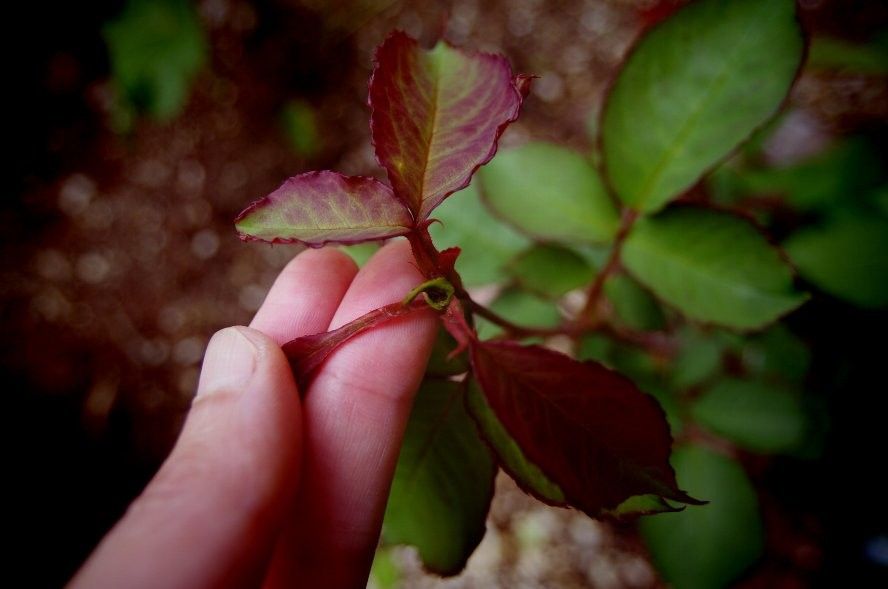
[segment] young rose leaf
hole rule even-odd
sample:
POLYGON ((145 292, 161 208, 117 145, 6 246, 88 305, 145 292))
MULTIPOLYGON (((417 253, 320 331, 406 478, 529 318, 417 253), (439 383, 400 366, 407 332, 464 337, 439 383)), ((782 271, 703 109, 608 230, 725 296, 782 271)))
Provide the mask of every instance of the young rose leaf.
POLYGON ((791 391, 762 382, 744 380, 726 379, 719 382, 694 402, 691 413, 696 422, 741 446, 757 452, 771 453, 792 450, 802 443, 806 427, 805 415, 798 398, 791 391))
POLYGON ((544 502, 555 505, 563 505, 565 501, 564 494, 558 486, 546 477, 538 467, 527 459, 520 447, 505 429, 490 407, 475 380, 471 378, 468 383, 467 396, 467 405, 470 414, 477 424, 485 439, 495 451, 501 466, 515 481, 522 489, 544 502))
POLYGON ((568 503, 595 517, 605 515, 635 495, 655 495, 683 503, 700 503, 679 489, 668 461, 672 441, 663 412, 654 399, 640 392, 628 379, 593 362, 581 363, 557 352, 536 346, 522 346, 512 342, 474 342, 471 348, 472 365, 487 402, 505 429, 520 447, 527 459, 538 467, 544 475, 561 489, 568 503))
MULTIPOLYGON (((493 412, 476 382, 470 379, 468 383, 467 401, 469 412, 482 432, 484 438, 491 446, 496 454, 501 466, 525 492, 548 504, 560 506, 565 505, 566 500, 561 489, 544 475, 537 465, 530 462, 493 412)), ((677 510, 657 495, 641 495, 631 497, 612 510, 603 510, 602 515, 617 519, 622 519, 638 515, 658 513, 677 510)))
POLYGON ((307 390, 314 372, 336 348, 351 338, 378 324, 429 307, 428 303, 420 299, 414 299, 408 303, 398 302, 373 310, 333 331, 304 336, 290 340, 281 347, 289 360, 299 389, 304 394, 307 390))
POLYGON ((624 243, 622 261, 630 273, 659 297, 693 319, 739 329, 752 329, 762 327, 803 303, 808 296, 794 291, 792 271, 780 254, 753 225, 742 219, 729 214, 703 209, 684 207, 638 221, 624 243))
POLYGON ((482 190, 487 203, 496 215, 527 234, 541 239, 569 243, 597 243, 608 242, 613 238, 618 226, 617 212, 597 172, 591 163, 575 151, 545 143, 530 143, 518 148, 504 151, 479 173, 482 190))
POLYGON ((607 177, 621 200, 638 211, 655 212, 698 180, 703 173, 730 152, 776 112, 790 88, 802 58, 804 43, 792 0, 701 0, 691 3, 645 35, 629 57, 608 98, 602 119, 602 147, 607 177))
POLYGON ((506 126, 517 118, 528 80, 513 77, 509 64, 503 56, 462 51, 440 41, 431 51, 424 51, 415 40, 401 32, 393 32, 376 51, 374 71, 370 83, 371 133, 378 161, 386 169, 395 193, 410 209, 417 221, 421 221, 450 194, 467 186, 475 170, 493 157, 498 139, 506 126))
POLYGON ((320 247, 328 243, 352 244, 367 241, 384 239, 406 234, 412 224, 410 214, 394 196, 390 188, 375 179, 363 177, 349 177, 330 171, 304 173, 290 178, 279 188, 264 198, 254 202, 238 215, 235 222, 240 236, 244 241, 256 240, 278 243, 298 242, 313 247, 320 247))
POLYGON ((484 536, 486 517, 492 497, 496 466, 489 450, 480 438, 474 424, 465 409, 463 385, 452 381, 431 379, 424 382, 417 395, 405 435, 394 478, 383 525, 383 537, 387 542, 409 544, 416 547, 426 568, 442 575, 455 575, 463 569, 467 560, 484 536))
POLYGON ((876 216, 841 215, 819 226, 807 227, 792 235, 784 244, 789 255, 803 277, 828 293, 862 307, 879 308, 888 305, 888 223, 876 216))
POLYGON ((758 558, 763 548, 763 528, 759 513, 755 490, 740 465, 725 457, 699 447, 689 447, 675 450, 672 461, 679 476, 690 492, 707 497, 711 502, 706 507, 644 519, 640 523, 640 529, 658 570, 672 586, 692 589, 708 589, 714 587, 726 587, 758 558))

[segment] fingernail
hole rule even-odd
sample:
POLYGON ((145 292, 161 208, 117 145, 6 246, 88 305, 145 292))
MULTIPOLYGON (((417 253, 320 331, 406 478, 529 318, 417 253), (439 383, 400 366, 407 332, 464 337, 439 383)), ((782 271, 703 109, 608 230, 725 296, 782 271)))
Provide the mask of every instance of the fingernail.
POLYGON ((258 347, 249 337, 244 329, 236 327, 230 327, 215 333, 209 344, 203 361, 197 395, 205 395, 224 390, 238 390, 244 387, 250 380, 255 371, 258 353, 258 347))

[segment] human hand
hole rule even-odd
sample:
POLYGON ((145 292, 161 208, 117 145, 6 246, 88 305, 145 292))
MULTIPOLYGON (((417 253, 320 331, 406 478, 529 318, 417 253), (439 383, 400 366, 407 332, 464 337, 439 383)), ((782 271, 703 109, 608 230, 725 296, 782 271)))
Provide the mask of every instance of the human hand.
POLYGON ((303 251, 283 270, 249 327, 231 327, 216 333, 208 345, 196 396, 179 440, 155 477, 74 578, 71 587, 215 587, 219 586, 312 587, 360 587, 366 582, 412 398, 422 378, 436 330, 436 319, 426 310, 375 327, 338 348, 320 370, 301 402, 281 345, 291 339, 337 327, 373 309, 398 300, 421 280, 405 241, 384 246, 360 271, 344 253, 328 249, 303 251))

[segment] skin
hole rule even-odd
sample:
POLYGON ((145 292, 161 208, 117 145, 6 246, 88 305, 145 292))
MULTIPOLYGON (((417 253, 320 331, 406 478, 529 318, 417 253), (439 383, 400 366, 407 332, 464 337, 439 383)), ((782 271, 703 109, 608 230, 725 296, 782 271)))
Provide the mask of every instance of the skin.
POLYGON ((293 338, 335 328, 371 310, 399 299, 422 280, 405 241, 383 247, 359 272, 347 255, 331 249, 309 250, 298 255, 281 273, 249 327, 225 328, 214 335, 207 348, 196 398, 174 449, 151 482, 72 580, 70 587, 365 587, 407 418, 435 337, 436 317, 426 310, 383 324, 350 340, 330 355, 301 401, 280 345, 293 338))

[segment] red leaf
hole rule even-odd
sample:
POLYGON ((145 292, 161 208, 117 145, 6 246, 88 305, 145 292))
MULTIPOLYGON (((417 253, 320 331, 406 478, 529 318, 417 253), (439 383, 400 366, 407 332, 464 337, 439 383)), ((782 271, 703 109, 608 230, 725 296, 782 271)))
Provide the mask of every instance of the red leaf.
POLYGON ((320 247, 329 242, 350 244, 393 237, 406 234, 412 223, 409 211, 397 200, 389 187, 370 177, 349 177, 330 171, 305 173, 288 179, 282 186, 264 198, 254 202, 238 215, 235 221, 240 237, 245 241, 256 240, 278 243, 299 242, 312 247, 320 247))
POLYGON ((284 344, 282 348, 289 360, 298 386, 302 394, 306 392, 312 376, 314 372, 336 348, 351 338, 372 327, 386 321, 406 315, 417 310, 429 308, 427 303, 420 297, 410 303, 396 302, 374 310, 350 322, 335 330, 296 338, 284 344))
POLYGON ((491 408, 531 462, 562 490, 569 503, 596 518, 614 509, 630 497, 641 495, 654 495, 684 503, 701 503, 677 488, 674 472, 669 464, 672 439, 662 410, 653 398, 641 392, 628 379, 595 363, 580 363, 562 354, 537 346, 522 346, 512 342, 476 342, 471 345, 474 373, 491 408))
POLYGON ((502 56, 462 51, 442 42, 430 51, 422 50, 416 40, 397 30, 376 50, 374 71, 370 83, 371 131, 378 161, 387 171, 396 196, 410 208, 417 222, 424 220, 434 208, 450 194, 467 186, 475 170, 494 156, 498 138, 508 124, 516 119, 529 81, 526 77, 513 78, 509 64, 502 56))

